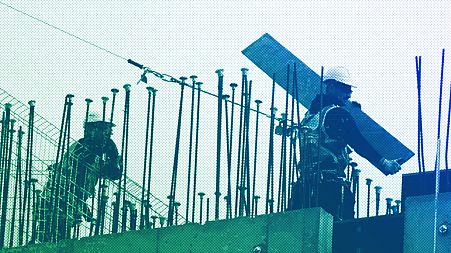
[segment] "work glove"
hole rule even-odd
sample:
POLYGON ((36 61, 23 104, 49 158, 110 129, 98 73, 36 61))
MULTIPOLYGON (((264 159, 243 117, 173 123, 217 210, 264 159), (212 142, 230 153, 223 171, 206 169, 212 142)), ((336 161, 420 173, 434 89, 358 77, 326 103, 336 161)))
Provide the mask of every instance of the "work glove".
POLYGON ((401 159, 389 160, 385 158, 381 158, 377 164, 376 168, 377 167, 380 170, 386 175, 392 175, 398 172, 401 168, 400 164, 398 163, 402 160, 401 159))

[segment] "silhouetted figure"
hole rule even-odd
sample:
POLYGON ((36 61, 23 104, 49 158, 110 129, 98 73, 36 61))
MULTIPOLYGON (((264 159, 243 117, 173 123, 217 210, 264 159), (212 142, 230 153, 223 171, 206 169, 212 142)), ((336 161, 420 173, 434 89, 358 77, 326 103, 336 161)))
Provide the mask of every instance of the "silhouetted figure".
POLYGON ((88 117, 87 121, 85 125, 84 137, 77 142, 72 144, 60 163, 49 166, 50 172, 50 177, 42 192, 40 209, 38 213, 38 230, 37 239, 42 242, 50 241, 55 242, 64 239, 72 238, 73 227, 84 219, 89 222, 93 219, 93 214, 86 201, 90 197, 94 196, 99 179, 104 178, 112 180, 116 180, 120 178, 122 171, 122 163, 116 145, 111 139, 113 123, 102 121, 97 114, 91 113, 88 117), (54 180, 55 189, 50 189, 54 180), (59 171, 61 176, 57 176, 59 171))

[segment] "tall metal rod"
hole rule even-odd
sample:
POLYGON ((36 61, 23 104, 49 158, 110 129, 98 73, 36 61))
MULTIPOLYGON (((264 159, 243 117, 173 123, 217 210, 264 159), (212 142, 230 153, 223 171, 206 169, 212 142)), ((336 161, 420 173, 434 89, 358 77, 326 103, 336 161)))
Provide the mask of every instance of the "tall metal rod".
MULTIPOLYGON (((112 94, 112 101, 110 117, 110 124, 113 124, 114 113, 115 111, 116 97, 119 92, 120 91, 116 88, 112 88, 111 90, 112 94)), ((101 233, 103 233, 103 229, 104 223, 102 220, 101 229, 101 233)), ((107 203, 105 202, 102 207, 105 208, 107 203)), ((108 197, 107 197, 103 199, 106 201, 107 201, 108 197)), ((117 209, 119 209, 119 206, 117 206, 117 209)), ((113 214, 115 213, 113 209, 113 214)), ((122 160, 122 157, 121 158, 122 160)), ((114 221, 114 218, 113 219, 114 221)), ((78 227, 79 229, 79 226, 78 227)))
MULTIPOLYGON (((244 104, 244 108, 243 141, 243 149, 242 156, 244 161, 241 167, 241 197, 240 199, 241 203, 240 210, 244 210, 246 212, 246 216, 250 216, 251 202, 251 190, 250 181, 251 183, 250 174, 250 150, 249 152, 250 144, 249 136, 250 122, 249 124, 250 118, 251 97, 252 85, 252 81, 249 81, 249 85, 246 79, 245 87, 246 91, 244 104)), ((243 216, 242 212, 240 212, 240 216, 243 216)))
POLYGON ((290 147, 288 162, 288 192, 287 196, 288 202, 288 209, 291 209, 291 192, 292 184, 294 181, 293 176, 294 178, 294 171, 297 163, 293 163, 293 156, 294 154, 294 158, 296 154, 294 153, 296 142, 296 136, 292 136, 296 134, 295 128, 296 129, 294 118, 295 113, 294 111, 295 105, 295 101, 297 81, 297 73, 296 64, 294 64, 293 68, 293 79, 292 83, 293 83, 291 88, 292 90, 291 103, 291 125, 290 130, 288 134, 290 139, 289 147, 290 147))
POLYGON ((423 138, 422 123, 422 118, 421 97, 421 56, 417 57, 415 57, 416 63, 417 86, 418 100, 418 145, 417 143, 418 149, 418 163, 419 173, 424 172, 425 167, 424 166, 423 138))
MULTIPOLYGON (((313 206, 318 206, 319 204, 320 194, 319 189, 321 168, 320 167, 320 163, 319 161, 317 162, 316 171, 314 175, 313 194, 314 192, 313 206)), ((321 66, 320 85, 320 106, 321 110, 319 112, 319 119, 323 119, 323 110, 322 110, 324 103, 324 85, 323 80, 324 68, 325 67, 321 66)), ((317 128, 318 140, 322 140, 322 129, 323 128, 319 127, 317 128)), ((320 157, 320 153, 321 145, 317 145, 317 157, 320 157)), ((309 203, 311 203, 310 200, 309 203)))
POLYGON ((122 152, 121 156, 123 160, 123 186, 122 201, 123 205, 122 210, 122 226, 121 231, 124 232, 127 226, 127 205, 126 201, 127 187, 127 182, 128 154, 129 132, 130 105, 130 93, 131 93, 130 89, 131 85, 126 83, 123 87, 126 93, 126 97, 127 97, 125 106, 124 115, 124 126, 123 137, 122 148, 123 152, 122 152))
POLYGON ((220 193, 220 182, 221 160, 221 144, 222 136, 221 138, 222 130, 222 106, 223 84, 223 69, 217 69, 216 72, 218 76, 218 100, 217 131, 217 140, 216 157, 217 155, 216 164, 216 175, 215 206, 215 220, 219 220, 219 215, 220 193))
MULTIPOLYGON (((295 73, 293 82, 294 84, 294 92, 296 100, 296 113, 298 130, 298 134, 297 138, 299 147, 299 158, 301 161, 303 153, 301 152, 305 152, 301 149, 301 135, 302 137, 300 130, 301 123, 300 108, 298 85, 299 85, 297 81, 297 66, 298 65, 294 64, 294 71, 295 73)), ((302 183, 302 187, 304 193, 305 191, 305 183, 302 183)), ((296 173, 297 179, 300 182, 299 180, 300 174, 296 173)), ((296 163, 295 167, 297 165, 296 163)), ((295 145, 296 147, 296 142, 295 145)))
POLYGON ((253 168, 252 197, 252 206, 251 210, 252 216, 256 216, 254 215, 256 208, 255 204, 256 190, 255 192, 256 186, 256 182, 257 164, 258 144, 258 140, 259 120, 260 106, 262 102, 261 100, 255 100, 257 110, 255 128, 255 133, 254 152, 254 159, 253 163, 254 167, 253 168))
MULTIPOLYGON (((15 120, 7 118, 10 124, 8 131, 9 137, 7 146, 4 158, 6 158, 4 177, 2 196, 2 203, 0 227, 0 250, 4 247, 5 240, 6 224, 7 212, 8 208, 9 186, 12 156, 13 139, 15 130, 14 131, 14 126, 15 120)), ((7 112, 7 116, 11 113, 9 108, 7 112)))
POLYGON ((239 216, 238 215, 239 199, 240 181, 241 159, 242 134, 243 130, 243 118, 244 108, 243 104, 246 92, 245 85, 247 78, 247 73, 248 69, 244 68, 241 69, 242 75, 242 87, 241 91, 240 110, 240 115, 239 117, 240 121, 238 137, 238 146, 237 153, 238 151, 237 162, 236 187, 235 192, 235 217, 239 216))
POLYGON ((148 97, 146 123, 145 139, 144 158, 143 166, 142 183, 142 189, 140 207, 141 214, 140 219, 140 223, 139 228, 140 230, 144 229, 145 212, 144 207, 145 209, 144 201, 145 203, 146 175, 147 168, 148 146, 149 134, 150 124, 151 102, 152 91, 150 86, 145 88, 148 90, 148 97))
MULTIPOLYGON (((114 114, 115 111, 116 97, 119 92, 120 91, 116 88, 112 88, 111 90, 112 94, 112 102, 110 116, 109 120, 110 124, 113 124, 114 114)), ((107 204, 108 196, 104 196, 104 195, 103 193, 101 197, 102 199, 102 209, 100 210, 105 210, 107 204)), ((103 213, 102 218, 100 226, 101 228, 101 234, 103 234, 104 221, 104 217, 105 216, 103 213)), ((102 188, 104 194, 106 192, 105 191, 108 186, 109 185, 105 183, 103 189, 102 188)), ((75 226, 75 229, 79 228, 79 226, 75 226)), ((116 207, 119 208, 119 207, 120 206, 116 207)), ((78 229, 77 232, 79 231, 78 229)))
MULTIPOLYGON (((194 222, 195 218, 196 189, 197 183, 197 177, 198 159, 199 129, 200 109, 201 87, 203 83, 201 82, 196 82, 198 91, 197 98, 196 119, 195 141, 194 160, 193 190, 193 194, 192 199, 193 197, 192 210, 192 214, 191 221, 194 222)), ((188 217, 185 218, 188 220, 188 217)))
MULTIPOLYGON (((5 126, 5 111, 3 111, 2 114, 2 122, 1 120, 2 126, 0 138, 0 196, 2 196, 3 188, 3 179, 4 167, 3 162, 5 161, 3 158, 3 152, 5 145, 5 135, 7 135, 6 129, 5 126)), ((0 200, 0 211, 2 205, 0 200)))
MULTIPOLYGON (((194 118, 195 96, 195 89, 196 79, 198 77, 194 75, 190 76, 190 77, 192 81, 191 93, 191 97, 190 118, 190 125, 189 140, 189 144, 188 165, 187 185, 186 200, 186 204, 185 217, 188 217, 189 213, 190 200, 191 178, 192 161, 193 145, 193 138, 194 118)), ((186 222, 188 222, 188 219, 186 219, 186 222)))
POLYGON ((182 117, 183 99, 184 95, 185 81, 188 79, 185 77, 181 77, 180 79, 182 80, 180 84, 181 86, 180 103, 179 107, 178 118, 176 138, 173 167, 171 183, 171 188, 169 197, 169 206, 167 223, 168 227, 173 225, 174 211, 174 205, 176 190, 177 172, 178 168, 180 140, 181 130, 182 117))
MULTIPOLYGON (((57 240, 70 239, 71 234, 70 233, 71 224, 67 224, 70 222, 68 218, 69 216, 69 205, 67 204, 69 201, 69 191, 68 191, 70 184, 70 175, 72 175, 71 171, 68 175, 64 175, 65 180, 62 189, 61 189, 64 203, 59 204, 59 200, 57 200, 58 205, 62 205, 63 215, 62 219, 64 229, 61 229, 61 237, 56 236, 57 240)), ((70 141, 71 119, 72 105, 73 105, 72 101, 73 95, 69 95, 68 98, 68 105, 67 116, 65 127, 65 131, 66 133, 64 141, 65 149, 69 153, 70 141)), ((63 157, 61 161, 66 161, 62 165, 65 170, 70 167, 69 160, 63 157)), ((32 178, 31 181, 33 188, 37 180, 32 178)), ((57 229, 54 231, 59 230, 60 225, 57 217, 57 229)), ((58 199, 60 195, 57 195, 58 199)), ((34 202, 34 197, 32 199, 34 202)), ((27 234, 28 236, 28 229, 27 234)))
POLYGON ((17 146, 17 159, 16 174, 14 190, 12 212, 11 223, 10 236, 10 240, 9 247, 13 247, 16 219, 16 215, 17 203, 18 201, 19 211, 19 218, 21 214, 21 207, 20 209, 22 202, 21 197, 22 183, 21 185, 22 177, 22 140, 24 132, 22 129, 22 126, 20 126, 18 132, 17 137, 18 141, 17 146))
MULTIPOLYGON (((115 197, 115 199, 113 207, 112 228, 112 233, 116 233, 118 232, 119 222, 119 218, 121 199, 122 184, 126 185, 125 184, 125 180, 123 180, 124 174, 122 173, 119 179, 118 185, 117 192, 114 193, 115 197)), ((126 86, 127 84, 124 87, 124 88, 126 92, 125 96, 124 111, 124 118, 122 135, 121 154, 121 158, 124 162, 125 160, 124 156, 125 150, 125 138, 127 127, 126 129, 126 124, 129 105, 130 93, 129 91, 130 85, 126 86)))
MULTIPOLYGON (((1 132, 0 149, 0 196, 2 196, 3 188, 3 181, 5 170, 4 171, 6 160, 4 153, 5 152, 6 152, 7 143, 8 132, 9 124, 6 124, 6 113, 7 112, 3 111, 2 116, 2 122, 1 120, 2 126, 1 132)), ((1 200, 0 202, 0 211, 1 209, 1 200)))
MULTIPOLYGON (((87 136, 87 131, 86 124, 88 123, 90 110, 90 105, 93 101, 92 99, 88 98, 85 99, 86 105, 86 107, 85 116, 83 128, 84 128, 84 136, 87 136)), ((75 221, 75 225, 73 229, 74 229, 73 233, 76 238, 78 238, 79 232, 80 223, 81 223, 80 219, 79 219, 75 221)), ((79 205, 75 205, 75 213, 79 213, 79 205)), ((75 185, 69 188, 72 194, 74 190, 75 192, 75 185)), ((87 171, 86 171, 84 176, 86 182, 87 176, 87 171)), ((73 178, 77 172, 75 170, 74 172, 76 173, 71 175, 73 178)), ((92 206, 94 205, 93 201, 92 203, 91 202, 92 206)), ((91 225, 93 225, 93 222, 91 222, 91 225)), ((45 201, 44 198, 43 201, 45 201)), ((74 169, 77 170, 79 169, 74 169)), ((93 200, 94 202, 94 197, 93 200)))
MULTIPOLYGON (((61 162, 58 169, 58 175, 57 180, 55 185, 56 189, 55 200, 55 204, 53 210, 54 211, 53 215, 52 234, 53 240, 57 242, 57 241, 65 239, 69 239, 67 234, 68 212, 68 205, 66 204, 68 201, 68 191, 67 191, 69 183, 69 176, 64 174, 63 170, 69 167, 69 159, 64 159, 65 152, 69 152, 70 140, 70 136, 71 114, 73 104, 72 100, 74 96, 70 93, 67 97, 67 102, 66 119, 64 123, 64 130, 62 143, 61 162), (63 201, 60 201, 62 197, 63 201)), ((27 218, 27 241, 28 237, 29 222, 29 218, 27 218)), ((33 178, 30 179, 30 184, 34 185, 33 178)))
MULTIPOLYGON (((97 211, 95 229, 94 235, 99 235, 100 231, 101 224, 103 223, 103 215, 104 217, 101 207, 102 209, 102 200, 101 196, 103 196, 103 192, 104 188, 103 186, 105 182, 105 179, 100 174, 99 181, 99 185, 97 195, 98 196, 97 203, 97 211)), ((101 96, 102 104, 102 121, 106 123, 106 113, 107 101, 110 99, 104 95, 102 98, 101 96)), ((104 152, 103 147, 101 152, 102 156, 102 160, 105 161, 104 152)), ((92 200, 94 201, 95 198, 93 196, 92 200)))
POLYGON ((226 219, 231 219, 231 202, 229 201, 231 194, 231 155, 230 142, 229 129, 228 108, 228 100, 230 96, 225 94, 223 96, 224 101, 225 113, 225 128, 226 136, 227 156, 227 195, 225 196, 226 202, 226 219))
POLYGON ((370 199, 371 188, 371 184, 373 180, 369 178, 366 179, 366 184, 368 188, 367 193, 367 217, 369 217, 370 213, 370 205, 371 197, 370 199))
POLYGON ((240 154, 243 161, 241 162, 239 172, 240 177, 239 190, 239 216, 243 216, 246 205, 246 195, 245 197, 246 190, 248 190, 246 182, 247 176, 247 166, 246 153, 247 137, 246 139, 247 133, 247 110, 248 106, 247 106, 249 98, 249 88, 247 78, 247 69, 242 69, 243 75, 243 86, 242 88, 244 92, 243 95, 244 101, 242 105, 241 105, 244 110, 243 113, 243 121, 241 134, 238 136, 241 140, 241 147, 240 154))
MULTIPOLYGON (((44 241, 57 240, 55 233, 56 233, 55 229, 57 226, 58 212, 59 194, 59 189, 61 178, 62 165, 63 157, 65 146, 65 140, 67 132, 66 126, 67 126, 66 122, 67 112, 70 106, 70 99, 72 95, 67 95, 65 98, 65 102, 64 106, 59 138, 55 163, 51 176, 50 197, 49 203, 50 215, 46 215, 45 229, 44 234, 44 241)), ((30 191, 30 180, 25 180, 29 191, 30 191)), ((26 224, 27 231, 29 226, 27 217, 27 226, 26 224)), ((28 205, 30 209, 29 201, 30 197, 28 197, 28 205)), ((28 218, 29 211, 28 209, 27 216, 28 218)), ((27 156, 27 160, 28 159, 32 158, 27 156)), ((28 236, 28 230, 26 234, 28 236)), ((27 241, 27 237, 24 239, 27 241)))
POLYGON ((29 182, 31 178, 32 157, 33 145, 34 121, 35 101, 32 100, 28 102, 30 107, 29 110, 29 114, 27 136, 27 145, 25 163, 24 187, 24 194, 22 206, 21 215, 19 219, 18 240, 18 244, 20 247, 23 243, 23 239, 25 223, 25 215, 29 215, 30 202, 29 200, 30 190, 29 186, 27 182, 29 182))
POLYGON ((250 174, 250 138, 249 134, 250 126, 250 108, 251 108, 250 104, 252 92, 252 81, 253 80, 249 81, 248 93, 246 101, 246 109, 245 126, 246 124, 245 131, 245 139, 246 137, 245 144, 246 142, 245 149, 245 161, 246 183, 246 216, 251 216, 251 202, 253 202, 253 199, 251 199, 251 190, 250 181, 251 183, 250 174))
MULTIPOLYGON (((282 198, 281 211, 285 211, 287 207, 287 139, 290 135, 288 131, 288 118, 289 102, 290 78, 290 65, 288 65, 287 76, 287 87, 286 91, 285 112, 285 121, 283 127, 284 127, 283 132, 283 136, 282 134, 283 139, 282 144, 283 142, 283 159, 282 166, 283 164, 282 183, 282 198)), ((290 156, 290 161, 291 159, 291 154, 290 156)))
POLYGON ((150 138, 149 159, 148 167, 147 188, 147 194, 146 207, 145 205, 146 210, 145 214, 146 218, 145 220, 147 224, 145 228, 150 228, 150 222, 149 217, 150 219, 150 214, 151 200, 150 200, 152 172, 153 156, 154 158, 153 151, 154 135, 155 117, 156 95, 157 90, 154 88, 151 89, 152 95, 152 110, 151 115, 152 113, 151 120, 150 138))
MULTIPOLYGON (((228 148, 229 150, 229 157, 231 163, 232 161, 233 155, 232 151, 233 147, 234 120, 235 106, 235 97, 236 87, 239 86, 235 83, 231 83, 230 86, 232 89, 231 109, 230 124, 230 132, 229 139, 230 139, 228 148)), ((228 198, 226 199, 228 207, 229 205, 230 207, 230 218, 232 218, 232 198, 231 193, 232 192, 228 193, 228 198)), ((238 189, 238 174, 237 177, 237 184, 236 189, 238 189)))
POLYGON ((273 184, 274 186, 273 177, 274 155, 274 138, 275 118, 275 114, 276 110, 274 106, 275 88, 275 74, 273 74, 272 81, 273 79, 272 88, 271 109, 270 129, 270 133, 268 159, 268 171, 267 175, 266 194, 266 201, 265 214, 273 213, 273 204, 274 200, 273 191, 273 184))
MULTIPOLYGON (((9 128, 10 122, 9 124, 10 114, 10 109, 12 105, 8 103, 6 104, 5 105, 5 111, 3 111, 2 116, 1 142, 0 145, 0 197, 3 197, 4 174, 6 174, 7 155, 8 151, 7 149, 8 147, 9 128)), ((2 213, 3 206, 3 201, 0 201, 0 213, 2 213)), ((0 216, 1 220, 6 220, 6 217, 0 216)))
MULTIPOLYGON (((443 81, 444 63, 444 57, 445 51, 443 48, 442 53, 442 58, 441 71, 440 86, 439 105, 438 119, 437 136, 437 140, 440 140, 441 126, 441 113, 442 103, 443 85, 443 81)), ((437 169, 436 167, 435 169, 437 169)))
POLYGON ((285 100, 285 113, 282 113, 282 122, 281 120, 283 131, 282 129, 281 156, 280 164, 279 185, 278 204, 277 208, 278 212, 281 211, 285 211, 286 207, 285 203, 286 195, 286 172, 287 166, 286 162, 287 152, 287 139, 288 109, 289 105, 288 101, 289 101, 290 73, 291 67, 289 63, 287 66, 287 86, 285 100))

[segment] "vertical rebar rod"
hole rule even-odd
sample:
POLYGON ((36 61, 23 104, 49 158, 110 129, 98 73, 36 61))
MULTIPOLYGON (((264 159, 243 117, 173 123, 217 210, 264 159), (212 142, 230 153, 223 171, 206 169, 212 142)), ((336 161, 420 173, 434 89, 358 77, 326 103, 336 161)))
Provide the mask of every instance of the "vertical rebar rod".
MULTIPOLYGON (((236 87, 239 86, 235 83, 231 83, 230 86, 232 89, 231 109, 230 124, 230 135, 229 140, 230 138, 228 149, 229 147, 230 158, 231 163, 233 158, 232 152, 233 146, 234 126, 235 103, 235 99, 236 87)), ((231 194, 232 193, 228 194, 228 198, 225 200, 227 201, 226 204, 230 205, 230 208, 232 208, 232 198, 231 194)), ((230 209, 230 218, 232 218, 232 212, 230 209)))
POLYGON ((247 120, 247 109, 249 94, 249 88, 247 78, 247 73, 248 69, 242 68, 243 78, 243 90, 244 104, 241 105, 243 109, 243 119, 242 130, 239 138, 241 139, 241 148, 240 152, 242 161, 240 165, 240 173, 239 194, 239 216, 243 216, 245 210, 246 204, 246 195, 245 197, 246 190, 248 190, 246 181, 247 177, 247 158, 246 154, 247 146, 247 127, 248 129, 247 120))
MULTIPOLYGON (((3 111, 2 116, 2 122, 1 120, 2 126, 1 132, 0 149, 0 196, 2 196, 3 188, 3 180, 5 171, 5 167, 6 159, 4 153, 6 151, 7 143, 8 132, 7 131, 10 125, 6 123, 6 113, 7 112, 3 111)), ((1 209, 1 200, 0 202, 0 211, 1 209)), ((10 103, 8 106, 10 107, 10 103)))
POLYGON ((237 153, 238 151, 237 160, 237 169, 236 178, 235 199, 235 217, 239 216, 238 215, 238 211, 240 195, 240 185, 241 159, 242 141, 243 123, 243 119, 244 107, 243 105, 245 97, 246 89, 245 90, 245 85, 247 77, 247 73, 248 69, 244 68, 241 69, 242 75, 242 86, 241 90, 240 111, 240 117, 239 115, 240 122, 238 136, 238 144, 237 153))
MULTIPOLYGON (((55 164, 51 173, 51 181, 50 191, 51 191, 49 204, 50 214, 46 216, 44 239, 47 242, 56 239, 54 235, 58 216, 58 213, 59 193, 60 180, 62 167, 63 157, 65 146, 66 128, 65 130, 67 113, 69 105, 69 95, 66 95, 64 105, 59 137, 57 150, 55 164)), ((28 184, 28 192, 30 192, 30 180, 27 180, 28 184)), ((28 207, 30 207, 30 199, 28 196, 28 207)), ((28 176, 31 180, 31 170, 28 176)), ((29 214, 29 208, 27 211, 27 218, 29 214)), ((32 158, 27 156, 27 160, 32 158)), ((26 227, 28 230, 28 221, 26 227)), ((29 233, 27 231, 26 235, 29 233)), ((25 240, 27 241, 27 237, 25 240)))
POLYGON ((248 93, 247 104, 246 126, 246 160, 245 158, 246 166, 246 185, 247 191, 246 198, 246 214, 248 217, 252 216, 252 212, 251 207, 253 200, 251 196, 251 183, 250 162, 250 145, 251 147, 250 140, 250 113, 251 109, 252 89, 252 79, 249 83, 248 93))
MULTIPOLYGON (((195 140, 194 161, 193 190, 193 194, 192 199, 193 197, 192 210, 192 215, 191 220, 193 223, 195 219, 196 195, 197 179, 198 159, 199 135, 199 129, 200 109, 201 87, 203 83, 201 82, 197 82, 198 88, 197 100, 196 121, 195 140)), ((188 217, 185 218, 188 219, 188 217)))
POLYGON ((371 198, 370 200, 371 187, 372 179, 368 178, 366 180, 366 184, 368 188, 367 191, 367 217, 371 216, 370 215, 370 204, 371 198))
POLYGON ((258 144, 258 138, 259 122, 260 106, 262 102, 261 100, 255 100, 257 110, 256 115, 255 132, 254 151, 254 159, 253 163, 254 167, 253 168, 252 197, 252 203, 251 214, 254 215, 256 207, 255 206, 255 201, 254 201, 256 194, 256 182, 257 164, 258 144))
POLYGON ((8 117, 11 113, 10 108, 7 108, 7 120, 10 124, 8 124, 8 132, 9 136, 5 154, 6 161, 4 169, 5 171, 3 181, 4 179, 3 186, 1 211, 0 232, 0 250, 4 247, 5 242, 6 224, 8 205, 9 190, 9 186, 11 166, 12 153, 13 141, 14 131, 15 133, 14 126, 15 120, 8 117))
MULTIPOLYGON (((149 222, 150 212, 151 203, 150 196, 151 190, 152 168, 154 154, 153 153, 154 134, 155 124, 155 116, 156 98, 156 94, 157 90, 154 88, 151 89, 152 93, 152 113, 151 111, 152 117, 151 115, 150 138, 149 157, 148 166, 147 189, 146 213, 146 222, 149 222)), ((150 225, 145 227, 150 228, 150 225)))
POLYGON ((151 88, 150 86, 145 88, 148 90, 147 110, 146 123, 145 138, 144 159, 143 165, 142 184, 142 188, 140 206, 141 215, 140 216, 140 223, 139 228, 140 230, 144 229, 145 223, 145 209, 144 211, 145 205, 145 200, 146 182, 146 178, 147 174, 146 173, 147 169, 148 147, 149 138, 150 120, 151 106, 152 86, 151 88))
POLYGON ((188 79, 185 77, 179 78, 182 80, 180 84, 181 85, 180 102, 179 107, 178 118, 176 138, 174 156, 173 169, 172 174, 171 185, 171 189, 169 197, 169 206, 167 223, 168 227, 173 225, 174 211, 174 205, 176 190, 177 174, 179 158, 180 137, 181 133, 182 113, 185 82, 188 79))
POLYGON ((16 217, 17 201, 18 202, 19 208, 19 218, 21 214, 21 196, 22 166, 22 140, 24 132, 22 129, 22 126, 20 126, 18 132, 17 137, 18 141, 17 146, 17 157, 16 174, 14 190, 12 212, 11 222, 10 237, 10 242, 9 247, 13 247, 16 219, 15 221, 16 217))
POLYGON ((281 212, 285 211, 286 185, 286 169, 287 163, 286 165, 287 149, 287 137, 288 113, 289 105, 288 100, 289 102, 290 74, 291 67, 289 63, 287 66, 287 79, 286 86, 287 84, 285 99, 285 111, 282 115, 282 122, 281 120, 283 131, 282 129, 281 153, 280 165, 279 182, 278 199, 277 212, 282 211, 281 212))
MULTIPOLYGON (((118 232, 119 222, 119 218, 121 199, 122 185, 125 185, 125 179, 122 179, 126 176, 122 173, 119 179, 118 185, 117 188, 117 192, 115 192, 115 199, 113 208, 112 227, 112 233, 116 233, 118 232)), ((127 159, 124 157, 125 151, 125 142, 127 129, 126 124, 129 104, 130 94, 129 90, 130 86, 129 84, 125 84, 124 88, 126 92, 125 96, 124 111, 124 118, 122 135, 121 146, 121 158, 124 162, 127 159)))
MULTIPOLYGON (((64 145, 66 145, 65 150, 67 150, 67 157, 68 158, 64 159, 64 151, 62 154, 63 156, 62 161, 64 161, 64 175, 65 179, 63 191, 61 194, 63 197, 64 202, 63 204, 63 227, 61 231, 61 236, 58 240, 70 239, 70 232, 71 224, 68 225, 69 219, 68 221, 69 213, 68 214, 69 206, 69 191, 68 191, 70 183, 70 176, 72 171, 66 172, 67 168, 73 169, 71 166, 69 159, 70 145, 70 140, 71 120, 72 114, 71 116, 73 101, 72 103, 73 95, 68 95, 68 101, 67 116, 65 128, 66 136, 65 134, 64 145)), ((30 183, 33 183, 33 188, 35 183, 32 178, 30 183)), ((28 229, 26 234, 28 235, 28 229)), ((61 195, 56 195, 59 197, 61 195)), ((28 219, 26 223, 28 224, 28 219)), ((34 197, 33 200, 34 202, 34 197)), ((28 241, 28 236, 27 238, 28 241)))
POLYGON ((130 107, 130 93, 131 93, 130 89, 131 85, 126 83, 123 87, 125 91, 128 98, 125 105, 124 117, 123 148, 123 152, 121 156, 123 160, 123 190, 122 201, 123 205, 122 210, 122 226, 121 231, 124 232, 127 226, 127 207, 126 203, 127 185, 128 153, 129 133, 129 129, 130 107))
POLYGON ((273 74, 272 81, 273 79, 272 86, 272 90, 271 107, 270 132, 268 158, 267 182, 266 189, 266 194, 265 213, 267 214, 273 212, 273 204, 274 200, 273 191, 273 179, 274 153, 273 155, 274 149, 274 136, 275 114, 276 110, 274 106, 275 92, 275 74, 273 74))
MULTIPOLYGON (((193 130, 194 126, 195 98, 195 92, 196 80, 197 76, 194 75, 190 76, 190 77, 192 81, 191 97, 190 118, 189 142, 188 166, 187 185, 186 200, 186 204, 185 217, 188 217, 189 213, 190 201, 191 177, 192 164, 193 142, 193 130)), ((188 222, 188 218, 186 218, 186 222, 188 222)))
POLYGON ((28 102, 29 106, 30 106, 29 111, 28 125, 27 134, 27 143, 25 163, 24 187, 24 193, 23 197, 22 210, 21 209, 22 214, 19 219, 18 240, 18 244, 20 247, 23 243, 23 239, 25 223, 25 216, 29 212, 30 203, 28 195, 30 195, 30 191, 28 183, 31 178, 32 156, 33 147, 34 125, 34 121, 35 101, 32 100, 28 102), (28 210, 27 208, 28 205, 28 210))
POLYGON ((229 197, 231 194, 231 153, 230 142, 229 129, 228 108, 228 100, 230 96, 224 94, 223 97, 224 101, 225 117, 225 128, 226 136, 227 156, 227 194, 225 198, 226 200, 226 219, 230 219, 231 217, 231 202, 229 201, 229 197))
POLYGON ((216 163, 216 179, 215 186, 216 184, 215 195, 215 220, 219 220, 219 214, 220 194, 220 182, 221 160, 221 144, 222 136, 221 138, 222 132, 222 106, 223 84, 223 69, 217 69, 216 72, 218 76, 218 99, 217 130, 217 134, 216 163))
POLYGON ((293 154, 295 157, 295 151, 296 137, 295 135, 296 131, 295 132, 296 127, 294 119, 295 115, 294 109, 295 107, 295 95, 296 90, 295 86, 297 86, 297 71, 296 66, 294 63, 293 70, 293 78, 292 85, 291 90, 292 88, 291 105, 291 126, 289 132, 290 143, 289 144, 290 149, 288 159, 288 182, 287 187, 288 185, 287 201, 288 209, 291 209, 291 191, 293 180, 294 173, 293 173, 295 169, 296 163, 293 164, 293 154), (294 134, 294 139, 293 137, 294 134))

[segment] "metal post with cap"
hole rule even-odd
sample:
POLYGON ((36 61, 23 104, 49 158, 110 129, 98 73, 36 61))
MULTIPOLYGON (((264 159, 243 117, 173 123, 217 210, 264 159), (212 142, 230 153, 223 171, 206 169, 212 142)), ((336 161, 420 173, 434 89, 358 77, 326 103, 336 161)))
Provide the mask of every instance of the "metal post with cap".
POLYGON ((222 132, 221 128, 222 122, 222 112, 223 78, 223 69, 218 69, 214 72, 218 75, 218 104, 217 111, 218 109, 217 116, 217 142, 216 157, 217 155, 216 164, 216 179, 215 202, 215 220, 219 220, 219 203, 220 205, 219 199, 221 194, 220 191, 220 181, 221 159, 221 136, 222 132))

